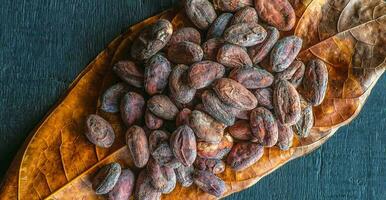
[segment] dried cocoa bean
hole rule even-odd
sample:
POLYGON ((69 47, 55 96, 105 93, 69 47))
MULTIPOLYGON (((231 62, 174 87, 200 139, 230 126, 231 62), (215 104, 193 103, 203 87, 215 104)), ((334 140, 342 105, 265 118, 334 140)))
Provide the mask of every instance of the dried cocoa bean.
POLYGON ((141 127, 134 125, 127 130, 126 135, 126 142, 132 159, 136 167, 140 168, 144 167, 147 163, 149 159, 150 154, 149 149, 147 137, 144 131, 141 127))
POLYGON ((167 131, 159 130, 155 130, 151 132, 149 136, 149 148, 150 152, 152 152, 156 150, 162 143, 167 143, 169 139, 169 133, 165 132, 167 131))
POLYGON ((311 132, 311 128, 313 127, 314 123, 314 118, 313 113, 312 106, 305 101, 303 100, 301 100, 301 107, 302 109, 301 116, 297 123, 293 125, 293 129, 294 129, 296 134, 303 138, 308 137, 311 132))
POLYGON ((147 105, 148 109, 154 114, 159 117, 163 119, 169 120, 173 120, 177 114, 178 113, 178 109, 173 103, 168 96, 164 95, 155 95, 148 100, 147 105))
POLYGON ((147 171, 147 173, 150 177, 150 181, 154 188, 158 190, 163 194, 167 194, 173 191, 176 185, 176 176, 173 168, 165 167, 166 166, 161 166, 157 164, 155 160, 151 158, 148 163, 146 167, 147 171))
POLYGON ((194 163, 195 168, 198 170, 203 170, 208 171, 214 174, 218 174, 222 173, 225 169, 225 164, 222 160, 218 159, 209 159, 198 157, 197 157, 194 163))
POLYGON ((202 50, 203 48, 204 57, 203 55, 204 60, 210 60, 215 61, 217 60, 217 56, 218 50, 222 47, 224 43, 223 39, 219 38, 213 38, 206 41, 206 42, 202 44, 202 50))
POLYGON ((252 110, 250 117, 250 124, 253 136, 257 139, 257 141, 263 145, 264 146, 270 147, 274 146, 277 142, 278 138, 278 129, 276 120, 273 115, 270 111, 263 107, 259 107, 252 110))
POLYGON ((219 49, 218 50, 217 57, 217 61, 223 65, 230 68, 235 68, 245 66, 252 66, 252 62, 248 55, 248 53, 241 47, 237 45, 229 44, 225 44, 219 49))
POLYGON ((161 126, 162 128, 163 122, 164 124, 163 119, 160 118, 155 115, 147 109, 146 108, 145 115, 145 123, 148 128, 152 130, 159 129, 161 126))
POLYGON ((135 193, 135 199, 146 200, 160 200, 161 198, 161 192, 154 188, 151 183, 151 179, 149 175, 147 173, 147 169, 146 171, 145 169, 140 172, 136 182, 135 193))
POLYGON ((245 6, 237 11, 234 15, 230 23, 232 25, 238 24, 241 23, 254 24, 258 24, 258 17, 257 13, 255 9, 249 6, 245 6))
POLYGON ((106 194, 111 191, 116 184, 121 173, 121 166, 117 163, 111 163, 107 165, 106 165, 100 169, 92 181, 92 187, 96 194, 100 195, 101 194, 106 194))
POLYGON ((253 0, 213 0, 213 3, 216 10, 219 10, 229 12, 234 12, 246 6, 249 6, 253 5, 253 0))
POLYGON ((172 151, 169 146, 166 142, 164 142, 157 146, 154 151, 151 152, 152 156, 156 161, 159 165, 168 167, 173 168, 179 167, 181 164, 175 156, 174 156, 172 151))
POLYGON ((193 24, 202 30, 206 30, 212 23, 216 18, 217 16, 212 4, 207 0, 185 0, 185 8, 186 14, 193 24))
POLYGON ((236 108, 236 118, 239 119, 249 120, 250 112, 250 110, 237 110, 236 108))
POLYGON ((134 92, 129 92, 122 98, 120 107, 120 111, 122 119, 126 126, 130 126, 135 123, 141 120, 144 112, 145 104, 144 98, 139 94, 134 92))
POLYGON ((279 31, 274 27, 269 26, 266 28, 267 34, 267 35, 263 42, 254 46, 248 48, 248 53, 250 57, 255 65, 261 62, 269 53, 275 44, 278 40, 280 35, 279 31))
POLYGON ((191 110, 187 108, 184 108, 177 114, 176 119, 176 126, 178 127, 182 125, 187 125, 189 122, 189 115, 191 114, 191 110))
POLYGON ((258 102, 258 106, 259 105, 271 110, 273 109, 273 90, 270 88, 260 88, 262 89, 257 89, 253 92, 258 102))
POLYGON ((173 32, 172 36, 167 45, 167 47, 186 41, 194 43, 200 45, 201 43, 201 36, 199 31, 194 28, 190 27, 183 27, 173 32))
POLYGON ((311 105, 316 106, 321 104, 326 94, 328 81, 328 72, 327 67, 323 61, 318 59, 314 59, 309 62, 306 67, 304 76, 302 84, 303 86, 302 95, 311 105))
POLYGON ((125 83, 121 82, 110 87, 105 91, 101 97, 101 104, 100 109, 104 111, 105 112, 111 113, 115 113, 119 112, 119 107, 121 99, 129 90, 129 88, 125 83))
POLYGON ((238 45, 242 46, 247 47, 253 46, 262 42, 263 42, 267 34, 267 33, 263 27, 258 24, 239 23, 231 26, 225 30, 224 34, 224 38, 227 42, 238 45))
POLYGON ((196 141, 195 136, 192 129, 188 126, 187 125, 183 125, 179 127, 172 133, 172 135, 170 141, 171 148, 175 156, 183 165, 188 166, 192 165, 197 156, 196 141))
POLYGON ((207 171, 197 170, 194 174, 194 182, 200 189, 209 194, 213 195, 217 197, 221 197, 225 191, 226 187, 224 181, 212 173, 207 171))
POLYGON ((213 142, 214 143, 219 142, 223 136, 225 125, 218 121, 213 118, 207 114, 203 112, 197 110, 193 110, 189 117, 189 125, 193 130, 199 141, 213 142))
POLYGON ((284 125, 283 125, 280 123, 278 123, 278 128, 279 132, 278 137, 278 141, 276 145, 282 150, 287 150, 292 146, 293 142, 293 138, 294 134, 293 131, 290 126, 284 125))
POLYGON ((173 28, 171 23, 167 20, 163 19, 158 20, 158 21, 142 30, 138 37, 133 42, 131 49, 131 57, 140 60, 145 60, 156 54, 159 51, 167 44, 170 39, 173 32, 173 28))
POLYGON ((201 141, 197 142, 197 155, 203 158, 214 159, 221 159, 226 155, 228 154, 231 149, 233 145, 233 141, 232 137, 228 134, 225 134, 219 143, 213 143, 205 142, 201 141))
POLYGON ((302 45, 302 39, 296 36, 289 36, 279 40, 274 46, 271 52, 270 57, 270 64, 272 68, 272 70, 276 72, 280 72, 284 70, 289 67, 289 66, 294 60, 298 54, 301 49, 302 45))
POLYGON ((143 87, 144 77, 144 73, 142 69, 143 68, 138 67, 134 62, 130 61, 119 61, 114 65, 113 70, 118 77, 130 85, 139 88, 143 87))
POLYGON ((214 85, 214 90, 219 98, 220 100, 229 105, 241 110, 250 110, 256 107, 257 105, 257 100, 255 96, 241 84, 231 79, 227 78, 220 78, 214 85))
POLYGON ((175 66, 169 78, 169 89, 172 97, 178 102, 184 104, 188 103, 193 100, 194 96, 197 90, 189 86, 187 79, 187 72, 189 68, 188 66, 184 65, 178 65, 176 66, 175 66))
POLYGON ((194 170, 193 166, 188 166, 180 165, 180 166, 174 169, 176 174, 177 180, 181 185, 183 187, 188 187, 192 185, 193 181, 193 176, 194 170))
POLYGON ((172 72, 170 63, 164 56, 160 54, 157 54, 153 56, 148 60, 147 61, 145 65, 144 85, 146 92, 150 95, 152 95, 163 92, 168 82, 169 74, 172 72))
POLYGON ((111 147, 115 139, 115 134, 113 129, 109 122, 97 115, 92 114, 87 117, 86 124, 86 130, 85 134, 89 141, 95 145, 102 148, 107 148, 111 147))
POLYGON ((240 171, 245 169, 251 166, 255 163, 262 157, 264 152, 264 148, 260 144, 248 142, 241 142, 235 144, 232 149, 228 155, 227 159, 227 163, 232 169, 236 171, 240 171))
POLYGON ((237 120, 233 126, 228 127, 228 131, 230 135, 234 138, 238 140, 250 141, 254 141, 257 140, 253 137, 249 122, 250 121, 244 120, 237 120))
POLYGON ((288 31, 292 29, 295 24, 296 17, 294 9, 288 1, 289 0, 255 0, 255 7, 261 19, 262 19, 269 24, 277 28, 281 31, 288 31))
POLYGON ((288 80, 294 87, 298 87, 300 84, 303 78, 305 70, 305 66, 303 63, 303 62, 295 60, 288 68, 283 71, 276 74, 275 78, 277 79, 281 79, 288 80))
POLYGON ((222 37, 223 34, 228 25, 231 20, 233 16, 233 14, 231 13, 223 13, 215 19, 216 20, 212 23, 207 32, 207 40, 213 38, 218 38, 222 37))
POLYGON ((237 68, 231 71, 231 72, 228 77, 238 82, 248 89, 255 89, 269 87, 273 82, 274 78, 272 74, 265 70, 257 66, 253 67, 246 66, 238 68, 237 68))
POLYGON ((169 47, 167 51, 168 59, 172 62, 176 64, 186 64, 188 65, 197 62, 201 61, 203 57, 203 50, 202 50, 200 45, 191 42, 185 41, 184 41, 171 46, 169 47))
POLYGON ((123 169, 125 170, 121 170, 121 175, 120 175, 118 180, 114 187, 108 194, 108 199, 111 200, 127 200, 132 195, 134 187, 135 181, 135 177, 133 173, 130 169, 123 169))
POLYGON ((202 61, 194 64, 189 68, 188 73, 188 81, 191 87, 192 87, 196 89, 200 89, 208 86, 215 80, 220 78, 224 76, 225 72, 225 70, 224 66, 216 62, 210 61, 202 61))
POLYGON ((275 85, 273 93, 273 103, 275 112, 277 117, 280 122, 281 123, 287 125, 292 125, 296 123, 299 119, 301 114, 300 99, 299 95, 295 88, 292 84, 285 80, 278 80, 276 84, 275 85))
POLYGON ((228 126, 232 125, 234 124, 236 112, 235 109, 227 105, 220 101, 220 100, 215 93, 211 90, 206 90, 201 96, 205 112, 207 113, 215 119, 224 124, 228 126))

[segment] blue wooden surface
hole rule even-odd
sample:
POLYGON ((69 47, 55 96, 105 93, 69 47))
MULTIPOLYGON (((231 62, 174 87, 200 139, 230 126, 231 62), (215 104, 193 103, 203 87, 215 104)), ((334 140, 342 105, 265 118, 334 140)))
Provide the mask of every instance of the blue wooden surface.
MULTIPOLYGON (((126 27, 132 24, 172 6, 177 1, 169 0, 35 0, 1 0, 0 15, 0 158, 0 178, 1 180, 12 159, 28 134, 38 123, 83 68, 114 38, 126 27)), ((335 199, 343 200, 360 199, 386 199, 386 76, 383 76, 376 86, 361 113, 349 126, 341 128, 336 135, 318 150, 307 156, 291 162, 268 176, 246 191, 232 195, 228 199, 335 199)))

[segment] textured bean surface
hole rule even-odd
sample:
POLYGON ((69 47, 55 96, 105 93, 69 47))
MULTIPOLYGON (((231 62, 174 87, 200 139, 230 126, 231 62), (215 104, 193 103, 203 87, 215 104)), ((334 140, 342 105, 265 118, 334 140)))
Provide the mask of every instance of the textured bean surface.
POLYGON ((257 13, 255 9, 249 6, 247 6, 238 10, 234 15, 230 23, 232 25, 238 24, 240 23, 257 24, 258 22, 258 17, 257 13))
POLYGON ((223 135, 225 127, 225 125, 211 117, 211 116, 203 112, 198 110, 194 110, 190 115, 189 120, 189 125, 193 130, 199 141, 214 142, 219 142, 221 139, 223 135))
POLYGON ((246 6, 250 6, 253 5, 253 0, 213 0, 214 5, 216 9, 223 11, 235 12, 237 10, 246 6))
POLYGON ((211 25, 207 32, 207 39, 216 38, 221 38, 224 32, 231 20, 233 16, 233 14, 231 13, 224 13, 222 14, 216 18, 216 19, 211 25))
POLYGON ((149 160, 150 154, 147 136, 146 135, 144 131, 141 127, 134 125, 127 130, 126 135, 126 143, 128 147, 131 157, 136 167, 141 168, 145 166, 149 160))
POLYGON ((194 163, 195 168, 198 170, 203 170, 208 171, 214 174, 218 174, 222 173, 225 169, 225 164, 222 160, 218 159, 210 159, 199 157, 197 157, 194 163))
POLYGON ((196 139, 192 129, 188 126, 187 125, 183 125, 179 127, 172 133, 170 141, 171 148, 175 156, 183 165, 188 166, 192 165, 197 155, 196 139))
POLYGON ((245 66, 232 70, 230 74, 229 73, 229 78, 230 78, 238 82, 248 89, 252 89, 265 88, 270 86, 273 82, 274 78, 272 74, 265 70, 257 66, 253 67, 245 66))
POLYGON ((186 41, 198 44, 199 46, 201 43, 201 36, 199 31, 192 27, 184 27, 174 31, 167 45, 167 47, 186 41))
POLYGON ((111 191, 118 181, 119 177, 121 173, 121 166, 117 163, 113 163, 106 165, 100 169, 93 179, 92 182, 92 187, 96 194, 106 194, 111 191))
POLYGON ((228 129, 229 134, 234 138, 238 140, 252 141, 255 140, 255 139, 252 134, 251 128, 248 120, 237 120, 234 125, 230 126, 228 129))
POLYGON ((305 71, 305 66, 303 62, 295 60, 296 61, 293 61, 289 67, 283 71, 276 74, 275 77, 277 79, 282 79, 287 80, 293 85, 296 87, 298 87, 302 81, 305 71))
POLYGON ((199 170, 194 173, 194 182, 199 188, 208 193, 217 197, 219 197, 225 192, 226 188, 225 182, 216 176, 212 173, 207 171, 199 170))
POLYGON ((227 42, 238 45, 246 47, 249 47, 257 44, 262 42, 265 38, 267 34, 267 33, 263 27, 258 24, 240 23, 231 26, 225 30, 224 34, 224 38, 227 42))
POLYGON ((143 97, 139 94, 135 92, 129 92, 122 98, 120 108, 121 117, 122 117, 124 123, 128 126, 130 126, 135 123, 141 120, 142 117, 144 113, 145 105, 145 101, 143 97))
POLYGON ((273 93, 273 103, 275 112, 278 119, 282 124, 291 125, 295 124, 299 119, 301 114, 300 99, 299 95, 295 88, 292 84, 285 80, 279 80, 275 85, 273 93))
POLYGON ((144 76, 144 72, 143 69, 133 62, 131 61, 119 61, 113 66, 113 70, 117 76, 127 83, 135 87, 139 88, 143 87, 144 76))
POLYGON ((86 121, 86 130, 85 134, 89 141, 94 144, 98 146, 103 148, 107 148, 111 147, 115 139, 115 134, 113 129, 109 122, 97 115, 91 114, 93 115, 89 115, 86 121))
POLYGON ((286 69, 294 60, 298 54, 302 46, 302 41, 299 37, 295 36, 289 36, 279 40, 274 46, 271 52, 270 57, 270 64, 272 68, 272 70, 276 72, 280 72, 286 69))
POLYGON ((241 47, 237 45, 230 44, 226 44, 222 46, 222 47, 218 49, 217 54, 217 61, 227 67, 231 68, 235 68, 245 66, 252 66, 252 62, 249 57, 247 52, 241 47))
POLYGON ((150 111, 148 109, 145 111, 145 115, 144 115, 146 127, 152 130, 157 129, 158 129, 162 126, 164 122, 163 119, 160 118, 155 115, 150 111))
POLYGON ((111 200, 127 200, 132 194, 134 189, 135 183, 135 177, 133 172, 129 169, 122 169, 119 177, 117 182, 114 187, 108 194, 108 199, 111 200))
POLYGON ((224 104, 217 96, 212 90, 207 90, 202 93, 201 97, 205 112, 206 112, 214 118, 220 122, 228 126, 233 125, 235 120, 236 110, 228 105, 224 104))
POLYGON ((173 103, 168 96, 164 95, 156 95, 154 96, 148 100, 147 105, 148 109, 154 114, 159 117, 163 119, 170 120, 174 119, 178 112, 178 109, 173 103))
POLYGON ((171 72, 171 65, 169 61, 162 55, 161 54, 157 54, 153 56, 145 63, 144 86, 146 91, 149 95, 153 95, 158 93, 162 93, 166 86, 168 82, 169 75, 171 72))
POLYGON ((223 45, 224 44, 224 40, 220 38, 212 38, 203 43, 202 46, 204 56, 202 57, 206 60, 210 60, 215 61, 217 60, 217 55, 218 51, 223 45))
POLYGON ((303 100, 301 100, 301 107, 302 111, 301 112, 301 116, 297 123, 293 125, 293 129, 294 129, 296 134, 299 136, 304 138, 308 136, 309 135, 314 124, 314 119, 312 107, 309 103, 303 100))
POLYGON ((174 189, 176 185, 176 176, 173 168, 168 167, 164 166, 160 166, 155 160, 151 158, 148 163, 146 167, 147 172, 150 177, 152 186, 163 193, 163 194, 167 194, 174 190, 174 189))
POLYGON ((275 27, 269 26, 267 28, 266 26, 267 35, 263 42, 248 48, 248 53, 254 64, 257 64, 261 62, 269 53, 277 41, 278 41, 280 34, 279 32, 275 27))
POLYGON ((201 157, 206 158, 221 159, 227 154, 228 154, 231 149, 233 145, 233 139, 229 134, 225 134, 219 143, 214 143, 199 141, 197 143, 197 155, 201 157))
POLYGON ((279 30, 284 31, 288 31, 292 29, 295 24, 296 16, 295 17, 295 12, 288 0, 254 0, 255 4, 255 7, 260 17, 269 24, 278 28, 279 30))
POLYGON ((161 198, 161 192, 160 192, 152 186, 150 177, 148 174, 146 169, 145 169, 140 172, 136 182, 135 193, 134 199, 147 200, 160 200, 161 198))
POLYGON ((190 86, 188 82, 188 71, 189 67, 185 65, 178 65, 176 66, 175 66, 169 78, 169 89, 172 97, 178 102, 183 104, 192 101, 197 90, 191 87, 190 86))
POLYGON ((169 139, 169 133, 165 132, 167 131, 159 130, 155 130, 151 132, 148 138, 149 149, 151 153, 152 152, 155 151, 158 146, 159 146, 163 143, 167 143, 169 139))
POLYGON ((276 120, 274 116, 270 111, 263 107, 259 107, 252 110, 250 117, 250 124, 253 136, 257 139, 257 141, 263 145, 264 146, 270 147, 274 146, 277 142, 278 138, 278 129, 276 120))
POLYGON ((168 59, 172 62, 176 64, 192 64, 196 62, 201 61, 203 57, 203 50, 202 50, 200 45, 191 42, 185 41, 178 43, 169 47, 167 53, 168 55, 168 59))
POLYGON ((129 87, 124 83, 120 82, 110 87, 105 91, 101 97, 100 101, 101 101, 100 109, 106 112, 112 113, 116 113, 119 112, 119 108, 121 99, 129 90, 129 87))
POLYGON ((258 102, 258 105, 261 106, 262 106, 268 109, 273 109, 273 90, 270 88, 263 88, 261 89, 257 89, 253 92, 258 102))
POLYGON ((291 127, 286 125, 282 125, 281 123, 278 123, 278 139, 277 146, 282 150, 287 150, 291 147, 293 143, 294 133, 291 127))
POLYGON ((314 60, 312 60, 308 63, 305 71, 304 78, 302 85, 303 85, 302 94, 305 99, 314 106, 320 105, 322 102, 326 94, 328 81, 328 72, 327 67, 324 62, 318 59, 314 60))
POLYGON ((189 85, 194 88, 196 89, 200 89, 208 86, 215 80, 223 77, 225 73, 225 69, 224 66, 216 62, 210 61, 202 61, 196 63, 189 67, 188 73, 188 77, 189 85))
POLYGON ((227 159, 227 163, 233 170, 240 171, 249 167, 255 163, 263 156, 264 148, 260 144, 248 142, 241 142, 235 144, 232 149, 228 155, 227 159))
POLYGON ((192 185, 193 183, 193 177, 194 169, 193 165, 189 166, 180 165, 180 166, 174 169, 176 174, 177 180, 181 185, 183 187, 188 187, 192 185))
POLYGON ((212 22, 216 19, 217 16, 212 4, 207 0, 185 0, 185 9, 186 13, 189 18, 193 23, 195 25, 200 29, 204 30, 208 28, 212 22))

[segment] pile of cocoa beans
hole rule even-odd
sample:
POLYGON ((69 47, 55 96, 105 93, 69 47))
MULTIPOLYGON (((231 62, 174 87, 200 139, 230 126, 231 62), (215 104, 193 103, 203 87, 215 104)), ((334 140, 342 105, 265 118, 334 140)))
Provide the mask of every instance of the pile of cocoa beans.
MULTIPOLYGON (((259 161, 264 152, 264 148, 279 148, 284 151, 290 149, 294 137, 308 137, 314 123, 312 107, 321 104, 326 93, 328 78, 327 66, 320 60, 312 60, 305 64, 295 58, 302 47, 302 39, 296 36, 280 37, 280 31, 290 31, 295 23, 295 12, 288 0, 212 0, 184 0, 184 8, 187 16, 195 27, 185 27, 174 30, 172 25, 168 20, 162 19, 144 28, 131 45, 130 59, 117 62, 112 69, 122 81, 108 88, 100 98, 100 110, 109 113, 119 113, 127 129, 125 140, 132 160, 135 166, 142 169, 136 179, 131 169, 122 169, 118 163, 110 163, 99 170, 93 181, 93 188, 97 194, 106 195, 111 199, 127 200, 134 190, 135 199, 160 199, 162 194, 171 193, 178 182, 184 187, 189 187, 194 183, 202 190, 219 198, 227 190, 224 181, 216 175, 223 172, 226 167, 239 171, 247 168, 259 161), (263 62, 269 63, 264 67, 259 64, 263 62)), ((90 142, 102 148, 111 148, 115 138, 114 130, 107 120, 94 114, 88 117, 86 135, 90 142)))

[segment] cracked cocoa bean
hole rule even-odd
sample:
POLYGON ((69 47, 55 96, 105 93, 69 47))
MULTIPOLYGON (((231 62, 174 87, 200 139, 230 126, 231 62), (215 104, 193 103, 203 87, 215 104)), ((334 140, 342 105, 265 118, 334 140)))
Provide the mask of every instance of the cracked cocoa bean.
POLYGON ((224 124, 228 126, 232 125, 234 124, 236 112, 235 109, 227 105, 220 101, 220 100, 215 93, 211 90, 207 90, 202 93, 201 97, 205 112, 207 113, 215 119, 224 124))
POLYGON ((189 119, 189 125, 192 129, 197 137, 198 140, 201 141, 211 142, 215 143, 220 141, 223 136, 225 125, 211 117, 211 116, 201 111, 195 110, 190 114, 189 119))
POLYGON ((119 61, 113 66, 113 70, 118 77, 130 85, 131 85, 138 88, 142 88, 143 86, 144 78, 144 74, 143 69, 137 66, 134 62, 130 61, 119 61))
POLYGON ((169 47, 167 51, 168 59, 172 62, 176 64, 185 64, 189 65, 202 60, 203 56, 203 50, 202 50, 200 45, 191 42, 185 41, 184 41, 171 46, 169 47))
POLYGON ((248 53, 252 61, 255 65, 261 62, 269 53, 275 44, 278 40, 280 35, 279 31, 274 27, 269 26, 266 28, 267 34, 267 35, 263 42, 254 46, 249 47, 248 49, 248 53))
POLYGON ((228 77, 238 82, 248 89, 255 89, 269 87, 273 82, 274 78, 272 74, 265 70, 257 66, 253 67, 246 66, 238 68, 237 68, 231 71, 231 72, 228 77))
POLYGON ((128 147, 131 157, 136 167, 140 168, 144 167, 147 163, 149 159, 150 155, 147 137, 144 131, 141 127, 134 125, 127 130, 126 135, 126 143, 128 147))
POLYGON ((253 46, 262 42, 263 42, 267 34, 266 30, 261 26, 258 24, 239 23, 231 26, 225 30, 224 34, 224 38, 227 42, 245 47, 248 47, 253 46))
POLYGON ((98 172, 95 176, 92 181, 92 187, 96 194, 100 195, 101 194, 106 194, 111 191, 116 184, 121 173, 121 166, 117 163, 110 163, 110 164, 103 166, 98 172))
POLYGON ((146 108, 144 119, 145 117, 145 121, 146 127, 152 130, 158 129, 161 128, 164 122, 163 119, 160 118, 155 115, 147 109, 146 108))
POLYGON ((85 134, 89 141, 95 145, 102 148, 107 148, 111 147, 115 139, 115 134, 113 129, 109 122, 97 115, 93 114, 92 114, 87 117, 86 124, 86 130, 85 134))
POLYGON ((249 6, 245 6, 237 11, 234 15, 230 23, 232 25, 238 24, 241 23, 254 24, 258 24, 258 17, 257 13, 255 9, 249 6))
POLYGON ((297 123, 293 125, 293 129, 294 129, 296 134, 303 138, 308 137, 311 132, 311 128, 313 127, 314 123, 314 119, 312 107, 309 103, 304 100, 301 100, 301 106, 302 110, 301 112, 301 116, 297 123))
POLYGON ((154 188, 151 183, 151 179, 149 175, 147 173, 147 169, 146 171, 145 169, 140 172, 136 182, 135 193, 134 197, 136 198, 134 199, 147 200, 160 200, 161 198, 161 192, 154 188))
POLYGON ((225 73, 225 70, 224 66, 216 62, 210 61, 202 61, 196 63, 189 67, 188 74, 188 81, 190 86, 196 89, 200 89, 208 86, 215 80, 223 77, 225 73))
POLYGON ((118 180, 114 187, 108 194, 108 199, 111 200, 127 200, 132 194, 134 189, 135 179, 134 173, 129 169, 124 169, 122 170, 121 171, 121 175, 120 175, 118 180))
POLYGON ((219 143, 213 143, 205 142, 201 141, 197 142, 197 155, 203 158, 214 159, 221 159, 226 155, 228 154, 231 149, 233 145, 233 139, 229 134, 225 134, 219 143))
POLYGON ((155 95, 148 100, 147 105, 148 109, 154 114, 159 117, 163 119, 169 120, 173 120, 177 114, 178 113, 178 109, 173 103, 168 96, 164 95, 155 95))
POLYGON ((207 40, 213 38, 221 38, 224 32, 231 20, 233 16, 233 14, 231 13, 223 13, 215 19, 216 20, 212 23, 207 32, 207 40))
POLYGON ((278 128, 279 132, 278 133, 278 141, 276 145, 282 150, 287 150, 291 147, 293 143, 293 139, 294 135, 293 131, 290 126, 284 125, 283 125, 280 123, 278 123, 278 128))
POLYGON ((154 188, 158 190, 163 194, 167 194, 173 191, 176 185, 176 176, 173 168, 158 165, 155 160, 151 158, 148 163, 146 167, 147 171, 147 173, 150 177, 150 181, 154 188))
POLYGON ((193 183, 193 179, 194 167, 192 166, 188 166, 180 165, 180 166, 174 169, 174 170, 176 174, 177 180, 181 185, 183 187, 188 187, 192 185, 193 183))
POLYGON ((129 90, 129 88, 125 83, 121 82, 110 87, 105 91, 101 97, 101 104, 100 109, 104 111, 105 112, 111 113, 115 113, 119 112, 119 107, 121 99, 129 90))
POLYGON ((250 125, 252 132, 253 135, 257 140, 260 143, 264 146, 271 147, 275 145, 277 143, 278 139, 278 129, 276 120, 274 116, 270 111, 263 107, 259 107, 252 110, 250 117, 250 125))
POLYGON ((220 100, 229 105, 241 110, 251 110, 257 106, 257 100, 255 96, 241 84, 231 79, 227 78, 222 78, 215 82, 214 87, 215 88, 213 88, 220 100))
POLYGON ((326 64, 321 60, 317 59, 315 59, 308 62, 305 72, 302 84, 303 85, 303 89, 301 90, 302 94, 302 95, 311 105, 316 106, 321 104, 326 94, 328 81, 328 72, 326 64))
POLYGON ((227 159, 227 163, 232 169, 236 171, 240 171, 245 169, 251 166, 255 163, 263 156, 264 150, 263 146, 259 144, 255 143, 247 142, 241 142, 235 144, 232 149, 228 155, 227 159))
POLYGON ((192 129, 188 126, 187 125, 183 125, 179 127, 172 133, 172 135, 170 141, 170 145, 174 155, 183 165, 188 166, 192 165, 197 155, 197 150, 196 139, 192 129))
POLYGON ((249 122, 250 121, 244 120, 237 120, 233 126, 228 127, 228 131, 230 135, 234 138, 238 140, 249 141, 255 141, 257 140, 253 137, 249 122))
POLYGON ((276 84, 275 85, 273 92, 273 100, 274 110, 277 117, 280 122, 281 123, 287 125, 292 125, 296 123, 299 119, 301 114, 300 99, 299 95, 296 89, 292 84, 285 80, 278 80, 276 84))
POLYGON ((288 1, 289 0, 255 0, 255 7, 259 15, 259 17, 269 24, 277 28, 282 31, 288 31, 292 29, 295 24, 296 18, 295 12, 292 6, 288 1))
POLYGON ((229 44, 225 44, 220 48, 218 49, 217 58, 217 62, 218 62, 227 67, 232 68, 236 68, 244 66, 252 66, 252 62, 247 52, 241 47, 237 45, 229 44))
POLYGON ((189 122, 189 115, 191 114, 191 110, 187 108, 184 108, 177 114, 176 119, 176 126, 178 127, 182 125, 187 125, 189 122))
POLYGON ((129 92, 122 98, 120 108, 121 117, 126 126, 130 126, 135 123, 137 123, 141 120, 144 113, 145 106, 145 102, 143 97, 139 94, 135 92, 129 92))
POLYGON ((195 168, 199 170, 203 170, 208 171, 214 174, 218 174, 222 173, 225 169, 225 164, 222 160, 218 159, 209 159, 205 158, 197 157, 194 163, 195 168))
POLYGON ((208 40, 202 44, 203 54, 204 54, 203 56, 204 60, 209 60, 216 61, 217 59, 217 54, 219 49, 223 46, 224 42, 224 40, 220 38, 213 38, 208 40))
POLYGON ((185 0, 185 8, 186 14, 192 23, 197 27, 202 30, 206 30, 212 23, 217 17, 217 15, 214 9, 212 4, 207 0, 185 0))
POLYGON ((257 89, 254 91, 253 92, 258 102, 258 106, 259 105, 271 110, 273 109, 273 90, 270 88, 260 88, 262 89, 257 89))
POLYGON ((219 10, 229 12, 234 12, 246 6, 249 6, 253 5, 253 0, 213 0, 213 3, 216 10, 219 10))
POLYGON ((158 94, 163 92, 168 82, 169 75, 171 72, 171 65, 169 61, 162 55, 160 54, 156 54, 146 61, 145 67, 144 82, 144 86, 146 91, 149 95, 153 95, 158 94))
POLYGON ((179 65, 175 66, 169 78, 169 89, 172 97, 178 102, 184 104, 188 103, 192 101, 197 90, 191 87, 190 87, 187 80, 188 72, 189 67, 185 65, 179 65))
POLYGON ((275 44, 271 52, 270 57, 270 67, 271 65, 273 71, 276 72, 280 72, 284 70, 289 67, 289 66, 294 60, 298 54, 301 49, 302 45, 302 39, 296 36, 289 36, 281 39, 275 44))
POLYGON ((131 57, 140 60, 145 60, 156 54, 159 51, 167 44, 170 39, 173 32, 173 28, 171 23, 167 20, 161 19, 153 24, 143 29, 137 38, 133 42, 131 48, 131 57))
POLYGON ((186 41, 194 43, 200 45, 201 43, 201 36, 199 31, 194 28, 190 27, 183 27, 173 32, 173 33, 167 45, 167 48, 176 44, 186 41))
POLYGON ((303 62, 295 60, 288 68, 283 71, 276 74, 275 78, 277 79, 281 79, 288 80, 294 87, 298 87, 302 81, 304 74, 305 70, 305 66, 303 63, 303 62))
POLYGON ((196 170, 194 174, 194 182, 200 189, 209 194, 213 195, 217 197, 221 197, 225 191, 226 189, 225 182, 221 179, 212 173, 207 171, 200 170, 196 170))

